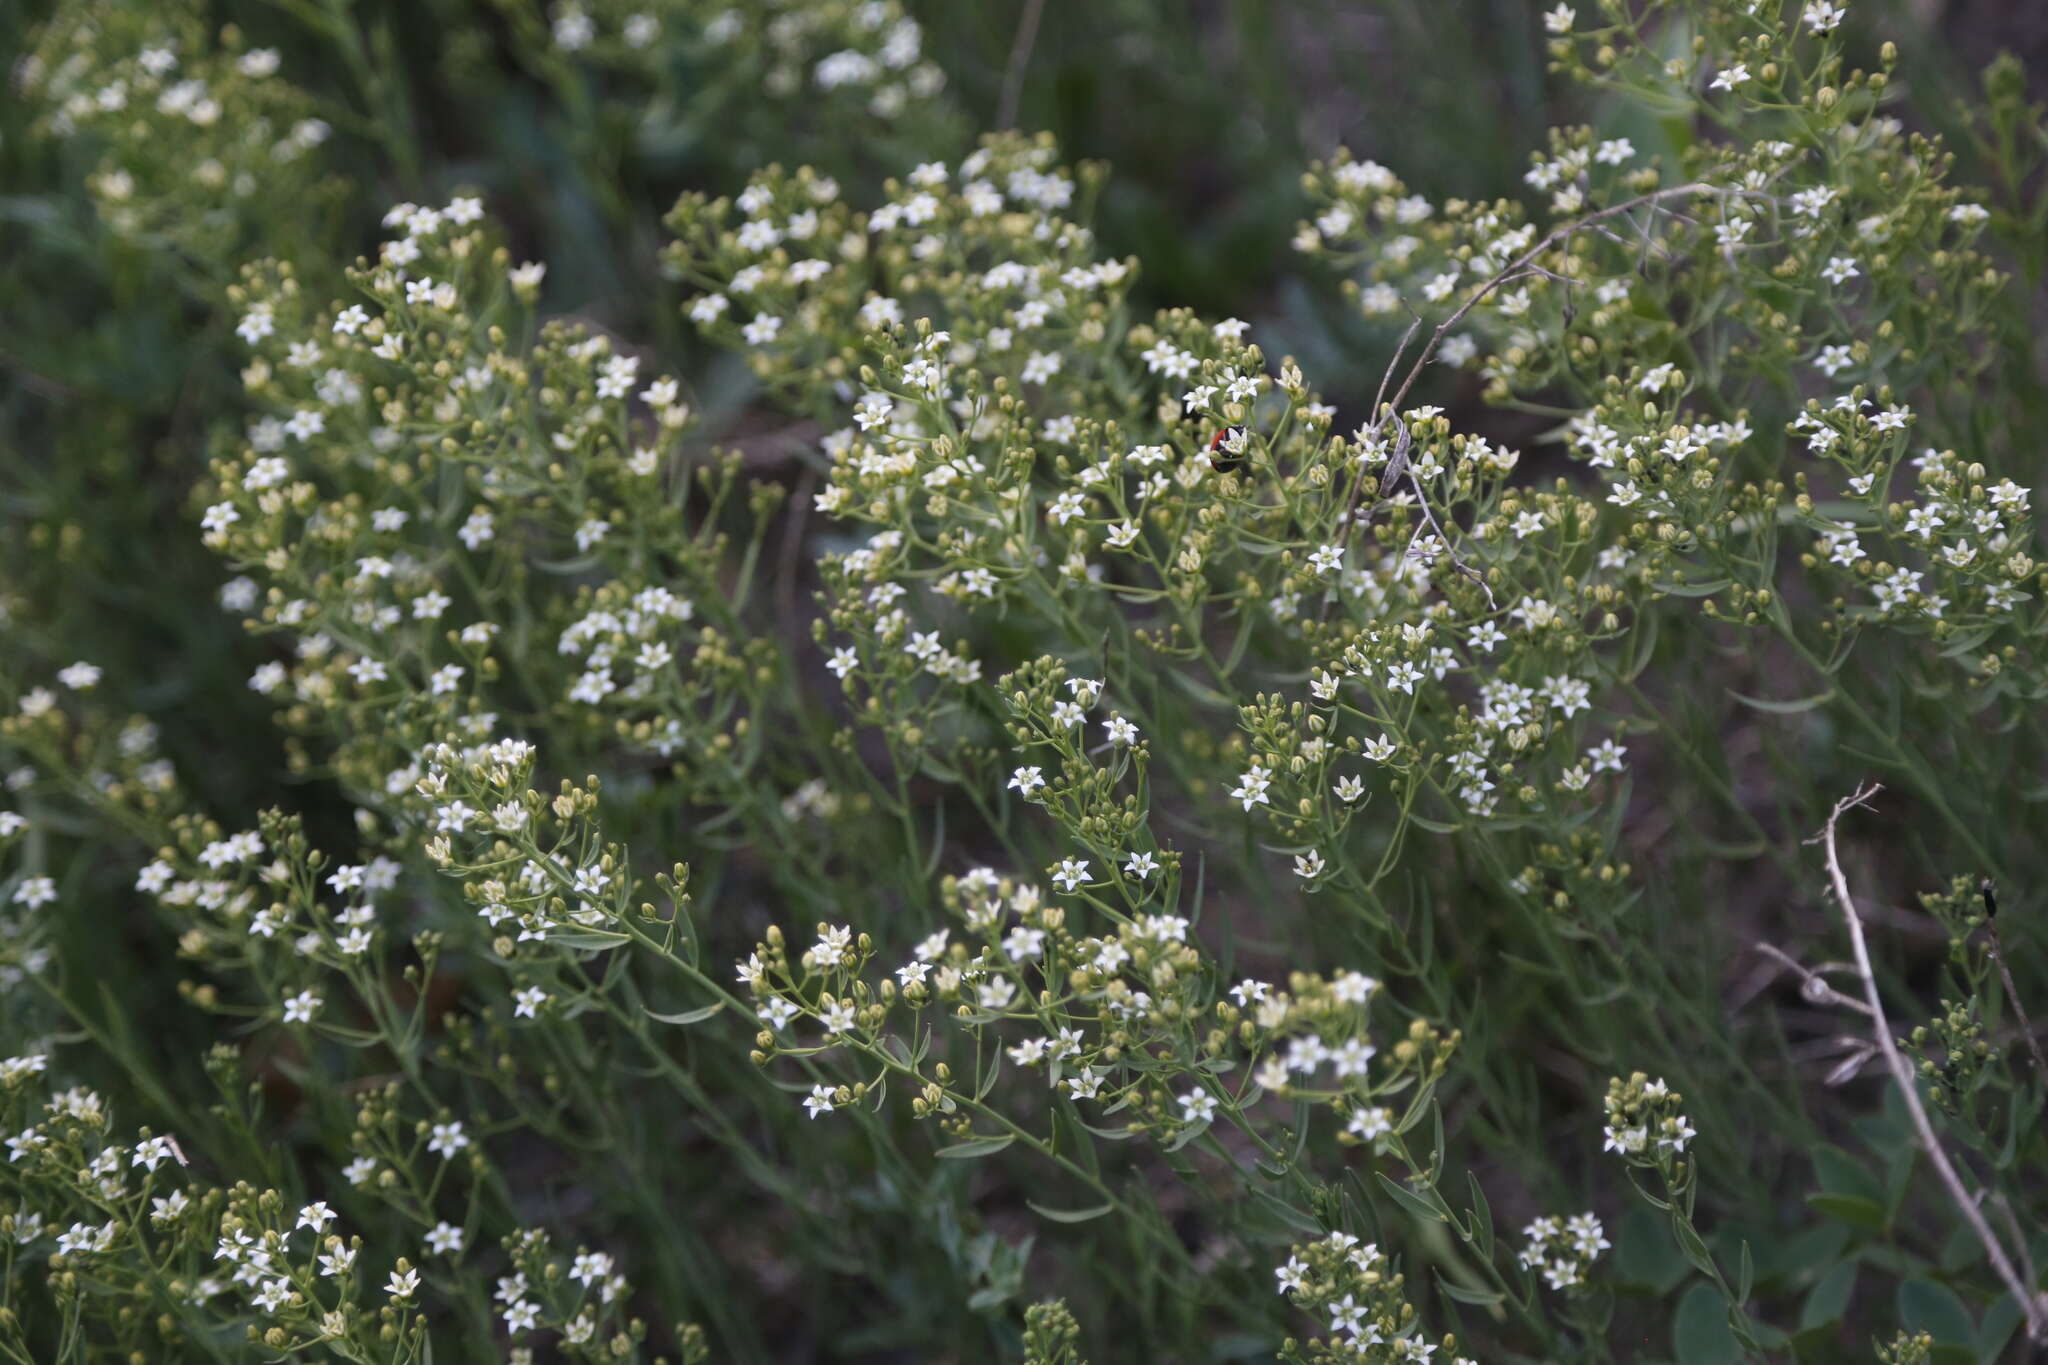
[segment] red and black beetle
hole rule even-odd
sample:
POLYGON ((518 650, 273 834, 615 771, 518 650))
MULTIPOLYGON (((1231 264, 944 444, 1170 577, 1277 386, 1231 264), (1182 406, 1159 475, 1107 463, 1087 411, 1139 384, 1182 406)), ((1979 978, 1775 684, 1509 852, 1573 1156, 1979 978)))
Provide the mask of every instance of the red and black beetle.
POLYGON ((1226 448, 1225 441, 1241 442, 1246 430, 1243 426, 1230 426, 1218 430, 1213 436, 1208 447, 1212 466, 1220 472, 1230 472, 1242 466, 1244 459, 1242 449, 1232 450, 1226 448))

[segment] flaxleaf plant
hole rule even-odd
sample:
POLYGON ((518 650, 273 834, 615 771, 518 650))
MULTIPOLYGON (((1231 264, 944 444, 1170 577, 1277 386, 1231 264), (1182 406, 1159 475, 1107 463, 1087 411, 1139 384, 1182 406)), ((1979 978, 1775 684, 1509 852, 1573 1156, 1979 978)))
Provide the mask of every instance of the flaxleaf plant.
MULTIPOLYGON (((188 9, 61 5, 16 80, 108 255, 181 289, 194 344, 163 467, 182 477, 166 533, 207 552, 244 676, 203 714, 262 717, 264 747, 86 656, 58 576, 11 585, 0 701, 0 1357, 11 1361, 1526 1360, 2006 1360, 2047 1343, 2038 840, 2047 662, 2029 403, 2041 114, 1994 74, 1980 126, 1999 184, 1973 187, 1896 98, 1912 61, 1843 3, 1601 2, 1532 15, 1549 68, 1596 119, 1560 123, 1498 197, 1431 199, 1391 164, 1335 149, 1300 175, 1299 281, 1389 344, 1316 377, 1277 324, 1156 305, 1144 261, 1090 226, 1114 169, 1064 160, 1051 134, 957 135, 968 110, 910 5, 436 4, 454 98, 481 103, 508 63, 616 256, 568 291, 513 195, 510 154, 438 160, 392 28, 346 5, 280 4, 327 77, 188 9), (647 168, 683 162, 709 119, 764 156, 707 160, 664 216, 645 207, 647 168), (577 306, 608 271, 636 298, 612 316, 577 306), (377 223, 355 253, 327 205, 377 223)), ((23 458, 20 497, 41 530, 98 491, 23 458)), ((19 432, 93 430, 56 392, 19 432)), ((103 419, 131 437, 164 414, 156 397, 103 419)))

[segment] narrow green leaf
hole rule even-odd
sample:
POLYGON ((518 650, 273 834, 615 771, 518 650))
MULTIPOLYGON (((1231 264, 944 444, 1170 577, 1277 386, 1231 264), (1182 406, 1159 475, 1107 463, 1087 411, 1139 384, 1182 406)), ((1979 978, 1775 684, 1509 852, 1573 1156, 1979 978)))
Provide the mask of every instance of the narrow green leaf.
POLYGON ((1105 1203, 1094 1207, 1071 1210, 1064 1210, 1047 1207, 1026 1199, 1027 1207, 1048 1220, 1065 1224, 1076 1224, 1091 1221, 1112 1211, 1116 1206, 1112 1203, 1105 1203))
POLYGON ((1709 1250, 1687 1218, 1674 1208, 1670 1217, 1671 1230, 1680 1250, 1696 1269, 1712 1278, 1718 1271, 1709 1250))
POLYGON ((1727 695, 1746 706, 1761 712, 1783 715, 1799 714, 1816 708, 1831 700, 1835 694, 1832 689, 1810 697, 1790 700, 1777 700, 1752 697, 1727 689, 1727 695))
POLYGON ((1475 1175, 1468 1170, 1468 1191, 1472 1201, 1474 1244, 1482 1259, 1491 1261, 1494 1243, 1494 1226, 1489 1204, 1475 1175))
POLYGON ((1323 1224, 1308 1214, 1267 1191, 1254 1189, 1251 1193, 1251 1204, 1255 1210, 1266 1215, 1291 1234, 1305 1234, 1312 1237, 1319 1237, 1329 1231, 1323 1224))
POLYGON ((1492 1307, 1505 1301, 1505 1295, 1497 1290, 1461 1286, 1445 1278, 1438 1272, 1435 1277, 1438 1288, 1448 1297, 1457 1302, 1483 1307, 1492 1307))
POLYGON ((1113 1141, 1127 1141, 1135 1135, 1131 1130, 1098 1126, 1088 1123, 1084 1120, 1077 1120, 1080 1126, 1096 1136, 1113 1141))
POLYGON ((1696 583, 1681 583, 1659 582, 1650 585, 1654 591, 1667 595, 1691 598, 1707 597, 1719 593, 1732 585, 1732 579, 1720 578, 1696 583))
POLYGON ((1441 1207, 1441 1201, 1432 1190, 1427 1197, 1393 1180, 1384 1173, 1375 1171, 1375 1176, 1382 1188, 1402 1206, 1415 1216, 1427 1222, 1448 1222, 1448 1210, 1441 1207), (1438 1200, 1435 1204, 1430 1203, 1431 1198, 1438 1200))
POLYGON ((647 1016, 659 1022, 675 1025, 688 1025, 698 1023, 711 1017, 723 1009, 726 1002, 720 999, 705 1007, 674 1013, 664 1013, 648 1010, 647 1016))
POLYGON ((584 951, 605 951, 631 942, 629 935, 593 930, 566 931, 551 931, 546 938, 548 943, 584 951))
POLYGON ((1647 668, 1652 659, 1659 632, 1659 616, 1655 613, 1638 613, 1631 624, 1635 636, 1630 660, 1621 675, 1621 682, 1633 682, 1647 668))
POLYGON ((938 1149, 935 1156, 947 1159, 974 1159, 994 1154, 1008 1147, 1015 1140, 1013 1133, 999 1136, 977 1138, 938 1149))
POLYGON ((1004 1053, 998 1046, 991 1055, 987 1071, 979 1077, 974 1098, 977 1103, 984 1099, 992 1089, 1002 1069, 1004 1053))

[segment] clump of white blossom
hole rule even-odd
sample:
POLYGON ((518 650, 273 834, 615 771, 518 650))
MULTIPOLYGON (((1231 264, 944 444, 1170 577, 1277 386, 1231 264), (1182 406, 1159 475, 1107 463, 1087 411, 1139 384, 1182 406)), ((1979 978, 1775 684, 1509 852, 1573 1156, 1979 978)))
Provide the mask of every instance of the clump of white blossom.
MULTIPOLYGON (((1553 64, 1594 86, 1688 101, 1723 130, 1675 148, 1557 127, 1510 198, 1430 202, 1388 167, 1341 152, 1310 169, 1296 247, 1367 317, 1412 330, 1369 408, 1345 413, 1247 321, 1133 304, 1143 261, 1107 251, 1086 222, 1107 170, 1063 163, 1051 138, 1002 133, 851 191, 829 167, 769 165, 729 194, 685 193, 663 222, 686 319, 799 421, 806 473, 786 483, 707 443, 700 380, 644 340, 551 312, 548 264, 513 252, 482 191, 393 204, 355 265, 235 252, 245 202, 316 195, 326 129, 270 51, 180 12, 53 28, 21 74, 50 134, 93 147, 92 200, 113 232, 245 260, 225 291, 244 410, 223 419, 189 506, 300 781, 331 784, 344 811, 211 815, 102 662, 71 658, 1 687, 0 970, 10 1042, 0 1063, 0 1217, 10 1292, 33 1271, 140 1357, 233 1325, 270 1354, 423 1361, 442 1322, 517 1359, 705 1358, 697 1328, 648 1328, 627 1272, 683 1294, 715 1263, 775 1253, 725 1228, 652 1265, 570 1239, 531 1192, 536 1150, 608 1161, 637 1218, 675 1151, 715 1168, 838 1267, 858 1263, 856 1201, 915 1208, 995 1308, 1020 1292, 1031 1245, 937 1167, 1000 1156, 1068 1193, 1027 1205, 1050 1225, 1110 1219, 1184 1286, 1276 1278, 1279 1295, 1211 1309, 1298 1361, 1460 1361, 1463 1340, 1424 1323, 1446 1299, 1498 1309, 1550 1359, 1596 1338, 1611 1178, 1499 1248, 1477 1176, 1461 1213, 1444 1196, 1447 1116, 1509 1104, 1453 1062, 1503 1023, 1440 949, 1528 941, 1546 960, 1501 960, 1586 1013, 1633 998, 1647 1066, 1675 971, 1642 921, 1642 788, 1682 765, 1719 780, 1665 708, 1697 660, 1673 636, 1774 653, 1808 690, 1728 704, 1860 726, 1875 743, 1892 672, 1921 692, 2027 706, 2044 691, 2031 494, 1929 394, 1981 362, 2002 277, 1941 148, 1880 112, 1898 53, 1849 69, 1835 3, 1696 6, 1695 42, 1674 58, 1617 6, 1557 6, 1543 20, 1553 64), (171 1132, 122 1133, 68 1056, 74 983, 51 979, 88 875, 51 853, 87 820, 120 833, 132 900, 175 945, 180 1002, 232 1035, 199 1061, 216 1094, 171 1132), (1458 426, 1412 386, 1434 365, 1553 419, 1528 452, 1458 426), (265 1095, 291 1087, 321 1184, 267 1155, 265 1095), (1195 1244, 1161 1212, 1170 1175, 1218 1229, 1195 1244), (186 1159, 181 1137, 246 1159, 246 1179, 186 1159), (1412 1295, 1424 1260, 1459 1276, 1442 1298, 1412 1295), (1252 1246, 1298 1239, 1278 1269, 1252 1246)), ((902 4, 565 0, 504 21, 541 80, 566 91, 594 70, 659 85, 689 62, 724 63, 851 135, 949 117, 944 80, 902 4)), ((1672 1087, 1639 1072, 1606 1087, 1601 1142, 1754 1335, 1691 1217, 1706 1146, 1672 1087)), ((1071 1357, 1073 1319, 1043 1304, 1025 1317, 1032 1359, 1071 1357)), ((1561 1036, 1570 1076, 1607 1050, 1561 1036)))

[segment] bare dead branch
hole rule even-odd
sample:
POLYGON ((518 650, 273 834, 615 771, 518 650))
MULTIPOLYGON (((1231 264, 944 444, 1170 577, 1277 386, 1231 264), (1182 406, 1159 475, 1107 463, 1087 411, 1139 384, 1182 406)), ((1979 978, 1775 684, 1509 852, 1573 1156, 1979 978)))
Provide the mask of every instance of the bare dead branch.
POLYGON ((1425 521, 1434 531, 1455 571, 1480 586, 1488 601, 1490 609, 1497 610, 1498 606, 1493 593, 1482 572, 1473 567, 1459 556, 1431 511, 1427 496, 1410 462, 1405 471, 1415 492, 1425 521))
POLYGON ((2028 1340, 2038 1344, 2048 1339, 2048 1294, 2038 1293, 2018 1273, 2005 1247, 1984 1218, 1977 1198, 1968 1190, 1939 1142, 1920 1096, 1911 1070, 1897 1046, 1881 1000, 1860 919, 1837 855, 1836 836, 1838 821, 1846 811, 1867 804, 1882 788, 1871 783, 1836 804, 1821 834, 1807 842, 1821 842, 1833 893, 1851 940, 1857 972, 1861 979, 1875 1044, 1882 1055, 1912 1119, 1918 1140, 1949 1196, 1985 1250, 1995 1272, 2024 1313, 2028 1340))
MULTIPOLYGON (((1868 1016, 1870 1011, 1863 1002, 1836 990, 1824 980, 1819 971, 1808 968, 1771 943, 1760 941, 1755 944, 1755 948, 1799 976, 1802 982, 1801 995, 1811 1003, 1831 1005, 1849 1009, 1868 1016)), ((1828 965, 1846 969, 1847 964, 1824 964, 1823 971, 1828 965)))
POLYGON ((2048 1079, 2048 1060, 2044 1060, 2041 1046, 2022 1003, 2015 983, 2005 960, 1996 924, 1988 921, 1985 926, 1990 956, 1998 971, 2006 996, 2034 1062, 2037 1078, 2048 1079))
POLYGON ((1022 11, 1005 72, 995 126, 1003 130, 1012 129, 1016 123, 1024 79, 1045 6, 1046 0, 1027 0, 1022 11))
POLYGON ((1392 406, 1397 410, 1448 332, 1477 306, 1510 279, 1522 273, 1544 253, 1576 233, 1608 218, 1627 215, 1640 208, 1673 199, 1716 193, 1741 193, 1694 182, 1649 193, 1583 216, 1552 230, 1522 254, 1504 266, 1472 293, 1454 312, 1436 327, 1411 365, 1392 400, 1392 406))
MULTIPOLYGON (((1436 326, 1409 365, 1390 402, 1384 396, 1394 374, 1401 369, 1403 356, 1423 320, 1410 309, 1412 320, 1381 378, 1369 422, 1360 431, 1376 433, 1390 423, 1397 434, 1397 454, 1405 455, 1407 431, 1399 416, 1402 403, 1447 334, 1483 300, 1513 280, 1532 277, 1550 278, 1572 286, 1574 282, 1534 263, 1562 240, 1617 216, 1632 218, 1635 210, 1670 200, 1712 193, 1747 196, 1756 192, 1727 190, 1696 182, 1652 192, 1596 211, 1559 226, 1492 275, 1449 316, 1436 326)), ((1359 517, 1363 478, 1358 480, 1337 527, 1335 544, 1343 550, 1359 517)), ((1449 539, 1438 526, 1437 533, 1458 572, 1481 585, 1491 605, 1498 606, 1483 576, 1451 552, 1449 539)), ((1378 491, 1366 515, 1377 509, 1401 474, 1391 461, 1388 469, 1378 478, 1378 491)), ((1427 500, 1416 483, 1425 518, 1434 523, 1427 500)), ((1025 19, 1035 32, 1036 16, 1027 12, 1025 19)), ((1649 241, 1647 223, 1640 226, 1646 245, 1649 241)), ((1026 35, 1020 25, 1019 41, 1026 35)), ((1324 616, 1330 602, 1325 598, 1324 616)))

